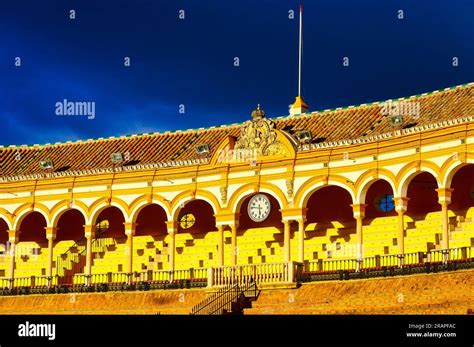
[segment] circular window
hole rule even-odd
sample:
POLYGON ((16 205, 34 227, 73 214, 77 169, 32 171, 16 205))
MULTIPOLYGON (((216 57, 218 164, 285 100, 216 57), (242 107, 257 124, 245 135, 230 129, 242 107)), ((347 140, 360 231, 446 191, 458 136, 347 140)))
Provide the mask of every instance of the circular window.
POLYGON ((103 234, 104 233, 108 230, 109 226, 109 221, 107 220, 103 220, 98 222, 97 221, 96 228, 96 234, 99 235, 103 234))
POLYGON ((184 214, 180 219, 180 224, 181 228, 186 229, 188 229, 192 227, 195 223, 195 218, 193 214, 187 213, 189 214, 184 214))
POLYGON ((375 207, 380 211, 384 212, 388 212, 393 211, 395 207, 393 199, 393 194, 385 194, 375 199, 375 207))

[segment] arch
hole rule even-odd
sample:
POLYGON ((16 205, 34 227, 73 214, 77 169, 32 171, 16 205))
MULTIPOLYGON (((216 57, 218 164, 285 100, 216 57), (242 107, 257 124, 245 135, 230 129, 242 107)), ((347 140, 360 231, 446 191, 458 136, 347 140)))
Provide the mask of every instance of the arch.
POLYGON ((211 193, 207 191, 203 190, 189 190, 181 193, 176 196, 172 201, 171 206, 172 206, 171 213, 171 220, 176 221, 180 210, 189 201, 198 199, 203 200, 210 204, 213 210, 214 214, 218 214, 220 210, 220 205, 218 199, 211 193))
POLYGON ((87 220, 88 213, 87 212, 87 206, 81 201, 74 201, 74 205, 72 206, 69 205, 69 201, 62 201, 54 206, 51 210, 51 226, 52 226, 56 227, 59 220, 62 215, 69 210, 74 209, 79 211, 83 216, 85 221, 87 220))
POLYGON ((95 225, 98 217, 102 211, 111 206, 117 207, 122 213, 126 222, 130 221, 129 220, 129 209, 127 204, 121 199, 115 197, 111 199, 104 197, 99 199, 92 203, 89 209, 88 218, 86 218, 86 223, 91 225, 95 225))
POLYGON ((373 169, 366 172, 359 177, 356 182, 356 196, 355 203, 364 204, 366 199, 366 195, 371 186, 377 181, 380 180, 386 181, 391 187, 394 194, 396 192, 395 175, 391 172, 385 169, 373 169))
POLYGON ((451 195, 451 200, 449 205, 449 209, 456 213, 454 214, 467 216, 469 210, 469 215, 471 215, 474 207, 474 164, 457 165, 454 175, 452 175, 451 180, 448 187, 453 189, 451 195))
POLYGON ((8 233, 9 227, 6 220, 5 219, 0 217, 0 250, 4 250, 3 245, 4 247, 7 243, 9 239, 9 235, 8 233))
POLYGON ((114 205, 110 205, 100 209, 100 212, 94 216, 93 225, 94 225, 99 221, 99 217, 101 217, 100 220, 106 219, 109 223, 109 227, 104 233, 100 235, 96 233, 96 237, 101 238, 107 238, 122 239, 126 237, 125 231, 125 227, 124 223, 127 222, 126 217, 123 212, 120 208, 114 205))
POLYGON ((40 203, 36 203, 32 204, 30 203, 26 203, 17 208, 13 214, 16 216, 13 225, 13 230, 19 230, 21 223, 26 216, 31 212, 38 212, 43 215, 46 221, 46 226, 50 226, 50 213, 47 207, 40 203))
POLYGON ((17 231, 20 230, 18 237, 18 242, 36 242, 40 244, 47 242, 46 235, 46 231, 44 228, 48 226, 48 220, 42 212, 38 211, 28 211, 23 214, 20 222, 18 225, 17 231), (42 223, 45 226, 41 227, 42 223))
POLYGON ((436 190, 439 184, 434 176, 429 171, 420 171, 411 175, 406 191, 406 197, 409 198, 406 215, 414 219, 425 219, 427 214, 433 212, 437 212, 441 209, 438 203, 438 194, 436 190))
POLYGON ((273 195, 266 193, 262 192, 258 192, 249 195, 245 197, 240 205, 240 210, 237 211, 240 213, 238 220, 238 231, 244 234, 246 230, 251 229, 258 228, 273 227, 283 231, 282 213, 281 208, 277 199, 273 195), (250 217, 248 213, 248 208, 251 198, 257 194, 261 194, 266 195, 270 202, 271 208, 268 217, 264 220, 259 222, 253 221, 250 217))
POLYGON ((138 236, 167 234, 167 228, 166 224, 167 218, 167 212, 161 205, 153 203, 149 203, 138 209, 136 215, 132 216, 133 223, 136 223, 135 236, 138 236))
POLYGON ((287 207, 287 200, 285 195, 280 188, 273 184, 267 182, 263 182, 258 185, 256 183, 252 183, 246 184, 236 190, 232 195, 229 200, 228 205, 229 209, 234 213, 236 213, 240 211, 242 204, 247 197, 253 194, 260 192, 269 194, 277 200, 280 206, 280 210, 287 207))
POLYGON ((460 160, 456 160, 452 157, 450 157, 442 166, 441 170, 442 172, 442 180, 441 178, 442 187, 448 188, 451 187, 452 180, 455 174, 462 168, 468 165, 474 164, 474 159, 469 157, 468 158, 467 157, 465 162, 461 162, 460 160))
POLYGON ((157 194, 153 194, 151 197, 146 195, 138 197, 130 204, 129 208, 131 221, 135 222, 141 210, 147 206, 153 204, 160 206, 165 211, 168 220, 170 220, 171 214, 171 207, 170 202, 163 197, 157 194))
POLYGON ((10 229, 10 231, 13 227, 13 222, 12 213, 5 209, 0 207, 0 219, 4 220, 4 221, 7 225, 8 229, 10 229))
POLYGON ((216 222, 212 207, 207 201, 200 199, 194 199, 187 202, 183 207, 179 209, 177 216, 177 220, 180 221, 183 216, 188 213, 192 214, 195 218, 193 225, 186 229, 182 228, 181 223, 178 223, 178 232, 183 232, 188 233, 194 235, 202 235, 209 232, 216 230, 216 222))
POLYGON ((83 211, 76 208, 69 208, 62 210, 53 226, 57 227, 56 242, 64 240, 77 240, 81 238, 84 234, 84 226, 86 223, 86 216, 83 211))
POLYGON ((413 162, 406 165, 401 169, 397 175, 397 183, 396 196, 402 197, 406 196, 408 187, 412 179, 417 175, 422 172, 427 172, 431 174, 436 180, 439 188, 441 186, 440 182, 441 172, 440 168, 435 164, 431 162, 427 161, 420 161, 416 162, 413 162))
POLYGON ((316 223, 324 225, 336 221, 345 225, 346 226, 355 223, 352 205, 353 201, 351 196, 347 190, 337 185, 328 185, 315 190, 313 192, 309 197, 305 206, 306 208, 306 218, 308 223, 316 223))
POLYGON ((355 194, 354 189, 346 184, 351 181, 342 176, 335 175, 333 176, 320 176, 310 179, 303 184, 297 192, 294 199, 295 207, 302 208, 306 207, 308 201, 310 197, 314 192, 323 187, 330 186, 337 186, 344 189, 349 193, 351 197, 353 202, 355 201, 355 194))
POLYGON ((388 183, 385 179, 377 179, 369 184, 364 199, 364 200, 360 202, 366 205, 365 210, 365 218, 370 220, 381 217, 392 216, 396 216, 395 206, 395 202, 393 201, 394 193, 393 186, 388 183))

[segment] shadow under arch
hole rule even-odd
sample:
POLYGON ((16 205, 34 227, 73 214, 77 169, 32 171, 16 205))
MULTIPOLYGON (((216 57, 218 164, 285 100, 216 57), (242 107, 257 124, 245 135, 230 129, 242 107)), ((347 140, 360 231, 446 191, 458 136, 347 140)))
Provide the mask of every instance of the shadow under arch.
POLYGON ((466 164, 459 168, 452 177, 450 188, 452 188, 451 202, 448 207, 456 215, 465 218, 474 218, 474 164, 466 164))
POLYGON ((56 225, 58 229, 57 230, 56 237, 55 241, 58 242, 66 240, 72 240, 77 241, 84 236, 84 226, 86 222, 86 218, 80 210, 74 208, 70 208, 61 213, 61 214, 58 218, 56 225))

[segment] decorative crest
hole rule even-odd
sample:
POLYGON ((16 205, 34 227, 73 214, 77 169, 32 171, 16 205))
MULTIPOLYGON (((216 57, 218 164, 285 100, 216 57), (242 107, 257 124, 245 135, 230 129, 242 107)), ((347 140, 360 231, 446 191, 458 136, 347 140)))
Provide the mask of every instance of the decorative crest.
POLYGON ((236 141, 234 150, 238 155, 242 155, 242 152, 251 153, 256 157, 260 156, 281 155, 286 153, 284 146, 277 139, 277 134, 275 130, 275 124, 272 120, 265 118, 265 113, 259 104, 256 109, 252 113, 252 119, 244 123, 240 130, 240 134, 238 140, 236 141))

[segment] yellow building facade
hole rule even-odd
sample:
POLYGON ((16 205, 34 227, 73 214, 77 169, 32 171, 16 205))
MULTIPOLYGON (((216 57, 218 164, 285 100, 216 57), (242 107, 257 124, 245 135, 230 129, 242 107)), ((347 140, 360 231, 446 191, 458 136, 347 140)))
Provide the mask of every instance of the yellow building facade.
POLYGON ((3 249, 0 277, 4 279, 23 278, 31 285, 31 277, 43 278, 83 275, 88 276, 106 274, 132 274, 171 272, 178 276, 180 271, 198 271, 201 277, 208 275, 208 269, 266 263, 265 271, 292 262, 304 264, 306 271, 325 270, 332 260, 351 260, 356 268, 372 257, 393 256, 390 261, 408 263, 421 252, 445 251, 447 257, 463 257, 456 252, 467 252, 474 244, 474 83, 407 98, 270 119, 259 106, 245 123, 201 129, 42 145, 1 147, 0 184, 0 239, 3 249))

